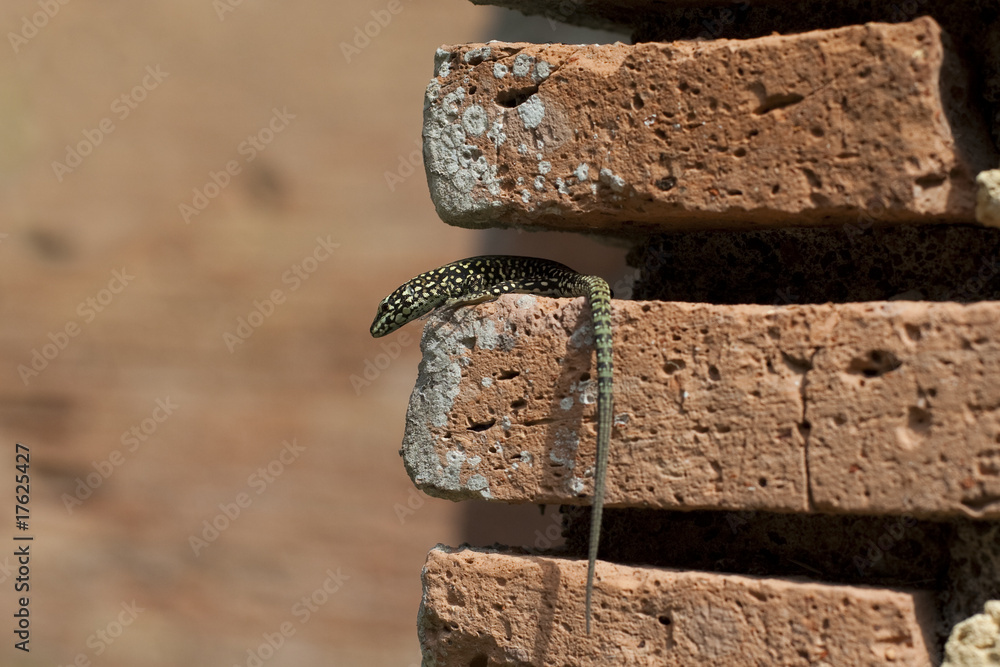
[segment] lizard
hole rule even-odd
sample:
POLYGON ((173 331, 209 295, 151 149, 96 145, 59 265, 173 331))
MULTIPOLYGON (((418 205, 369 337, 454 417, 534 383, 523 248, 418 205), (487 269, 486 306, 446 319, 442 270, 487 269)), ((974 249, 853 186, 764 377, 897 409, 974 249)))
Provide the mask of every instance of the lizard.
POLYGON ((588 547, 588 563, 585 605, 586 633, 590 635, 592 597, 603 510, 609 446, 613 417, 613 378, 611 312, 611 291, 606 281, 600 277, 581 274, 560 263, 544 259, 517 256, 485 255, 460 260, 421 274, 405 283, 380 302, 369 333, 376 338, 389 334, 409 322, 442 307, 492 300, 506 293, 522 293, 554 297, 587 297, 590 305, 597 362, 597 440, 593 495, 588 547))

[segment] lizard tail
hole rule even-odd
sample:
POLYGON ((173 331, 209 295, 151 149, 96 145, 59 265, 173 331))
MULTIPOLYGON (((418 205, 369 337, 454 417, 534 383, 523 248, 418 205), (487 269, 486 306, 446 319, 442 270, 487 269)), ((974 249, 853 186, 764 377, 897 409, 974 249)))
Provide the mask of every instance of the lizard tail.
POLYGON ((597 363, 597 383, 598 388, 597 407, 598 416, 597 427, 596 465, 594 472, 594 489, 589 540, 585 611, 587 635, 590 635, 593 586, 601 528, 610 437, 613 423, 613 379, 611 312, 611 294, 608 284, 601 278, 588 276, 589 290, 589 299, 592 315, 597 363))

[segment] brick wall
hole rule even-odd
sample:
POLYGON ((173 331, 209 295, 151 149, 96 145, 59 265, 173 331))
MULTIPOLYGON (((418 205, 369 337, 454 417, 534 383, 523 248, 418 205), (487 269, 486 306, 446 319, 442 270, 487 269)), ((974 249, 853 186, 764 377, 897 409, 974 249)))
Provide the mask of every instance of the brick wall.
MULTIPOLYGON (((424 333, 425 357, 411 401, 403 452, 408 472, 422 490, 440 498, 564 505, 566 546, 560 550, 438 547, 427 557, 419 631, 426 664, 831 664, 938 664, 950 629, 1000 595, 1000 253, 1000 235, 982 213, 991 199, 982 182, 997 165, 993 60, 1000 20, 987 3, 817 3, 813 13, 759 4, 607 2, 504 3, 558 20, 632 31, 636 45, 470 44, 438 49, 424 109, 424 156, 432 198, 442 219, 453 225, 587 232, 627 241, 636 272, 635 299, 614 303, 615 422, 608 479, 608 512, 597 573, 594 634, 585 635, 583 609, 587 523, 594 454, 593 353, 585 340, 590 318, 583 300, 513 296, 433 318, 424 333)), ((949 664, 964 664, 958 638, 949 664)))

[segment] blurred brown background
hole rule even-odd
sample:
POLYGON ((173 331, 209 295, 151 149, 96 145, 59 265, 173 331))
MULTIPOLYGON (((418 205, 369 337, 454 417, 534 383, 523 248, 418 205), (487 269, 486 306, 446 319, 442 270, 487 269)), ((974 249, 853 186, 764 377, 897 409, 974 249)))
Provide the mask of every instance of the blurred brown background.
MULTIPOLYGON (((164 2, 17 0, 0 8, 5 38, 0 66, 0 369, 0 486, 6 515, 0 561, 2 664, 35 665, 300 665, 418 665, 415 623, 424 555, 437 542, 456 544, 466 539, 525 541, 557 520, 533 509, 493 520, 415 492, 398 457, 407 398, 417 371, 419 325, 387 339, 371 340, 367 330, 379 298, 416 273, 486 249, 487 234, 449 228, 435 216, 419 159, 422 96, 438 45, 501 38, 509 15, 456 0, 330 3, 232 0, 164 2), (14 650, 15 535, 32 535, 30 572, 31 652, 14 650), (29 530, 14 528, 14 442, 31 447, 29 530)), ((619 252, 566 248, 548 256, 584 253, 576 268, 623 281, 619 252)), ((566 42, 544 20, 521 39, 566 42)), ((516 235, 492 240, 499 251, 526 250, 516 235)))

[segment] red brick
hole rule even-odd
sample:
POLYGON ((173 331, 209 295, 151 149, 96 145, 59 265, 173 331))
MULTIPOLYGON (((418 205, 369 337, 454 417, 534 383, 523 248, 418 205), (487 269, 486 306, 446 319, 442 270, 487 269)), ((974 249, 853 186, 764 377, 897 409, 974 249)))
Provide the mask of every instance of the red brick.
POLYGON ((599 229, 610 232, 779 225, 809 225, 864 221, 897 222, 974 221, 976 173, 997 163, 985 123, 968 110, 968 76, 948 50, 939 26, 930 18, 903 24, 872 24, 747 40, 598 45, 469 44, 439 50, 434 78, 428 86, 424 120, 424 153, 431 193, 440 216, 450 224, 469 227, 542 226, 554 229, 599 229))
POLYGON ((452 551, 439 547, 430 552, 423 573, 424 593, 418 625, 425 664, 456 665, 494 664, 569 665, 892 665, 932 665, 926 641, 934 630, 933 599, 929 592, 856 587, 721 574, 598 564, 593 633, 587 636, 584 627, 585 561, 465 549, 452 551))
MULTIPOLYGON (((1000 338, 1000 303, 881 302, 773 307, 618 301, 614 302, 615 428, 612 438, 606 502, 611 506, 905 514, 927 517, 957 516, 1000 517, 1000 338)), ((589 314, 583 299, 551 299, 508 294, 497 301, 433 317, 425 329, 423 362, 409 406, 403 452, 410 475, 427 493, 456 500, 471 497, 517 502, 568 504, 589 502, 594 454, 594 389, 589 314)))

